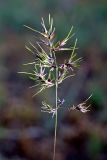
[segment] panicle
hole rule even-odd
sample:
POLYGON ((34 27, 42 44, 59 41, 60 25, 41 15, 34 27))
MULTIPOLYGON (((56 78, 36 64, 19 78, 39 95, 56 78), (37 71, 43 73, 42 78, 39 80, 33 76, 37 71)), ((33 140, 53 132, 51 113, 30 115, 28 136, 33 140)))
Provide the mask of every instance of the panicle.
MULTIPOLYGON (((77 46, 77 38, 75 41, 73 46, 68 47, 66 46, 68 42, 74 35, 73 30, 73 25, 71 28, 69 32, 66 37, 62 40, 55 42, 56 38, 55 28, 53 25, 53 18, 52 18, 49 13, 48 23, 48 27, 45 23, 44 19, 42 17, 41 21, 42 31, 40 31, 33 29, 33 28, 26 25, 24 25, 26 28, 36 33, 37 35, 36 37, 37 39, 35 43, 30 41, 29 42, 29 46, 27 45, 25 46, 28 51, 29 52, 33 54, 34 58, 33 62, 31 62, 24 65, 33 65, 34 67, 33 71, 31 73, 27 72, 20 72, 26 74, 31 79, 34 81, 34 85, 29 88, 39 87, 37 88, 39 88, 37 92, 32 96, 34 96, 40 93, 46 89, 51 87, 55 86, 56 80, 55 71, 57 68, 58 72, 57 82, 59 86, 65 79, 75 76, 75 69, 79 67, 80 63, 82 58, 77 58, 76 50, 78 49, 77 46), (56 55, 62 53, 63 50, 66 54, 66 51, 72 52, 71 53, 68 59, 64 60, 65 61, 60 64, 58 64, 57 60, 54 55, 55 54, 56 55), (57 62, 57 66, 56 64, 57 62)), ((72 109, 76 109, 79 110, 84 113, 88 111, 88 107, 85 107, 86 103, 86 101, 76 106, 73 106, 72 109)), ((42 111, 48 112, 53 114, 54 116, 55 114, 55 109, 52 110, 52 107, 45 102, 41 103, 43 104, 42 111)), ((62 100, 58 99, 57 104, 58 102, 58 108, 63 105, 64 101, 64 99, 62 100)))

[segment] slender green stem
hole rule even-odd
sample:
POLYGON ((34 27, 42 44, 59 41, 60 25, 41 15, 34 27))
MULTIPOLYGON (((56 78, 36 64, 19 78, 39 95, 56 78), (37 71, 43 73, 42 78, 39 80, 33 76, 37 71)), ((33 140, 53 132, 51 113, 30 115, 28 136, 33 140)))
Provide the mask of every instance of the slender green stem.
POLYGON ((57 93, 58 89, 58 69, 56 59, 55 52, 54 54, 55 62, 56 70, 56 74, 55 87, 55 92, 56 96, 55 94, 56 103, 56 107, 55 105, 56 110, 55 119, 55 124, 54 137, 54 149, 53 156, 53 160, 55 160, 56 154, 56 146, 57 132, 57 120, 58 116, 57 107, 59 106, 57 106, 58 92, 57 93))

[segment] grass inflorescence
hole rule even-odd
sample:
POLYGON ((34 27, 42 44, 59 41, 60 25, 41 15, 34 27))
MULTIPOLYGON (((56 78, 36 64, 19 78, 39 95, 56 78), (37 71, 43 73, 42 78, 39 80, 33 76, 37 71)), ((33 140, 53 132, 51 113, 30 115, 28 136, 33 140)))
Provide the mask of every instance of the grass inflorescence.
MULTIPOLYGON (((28 43, 30 44, 25 46, 28 51, 29 52, 33 54, 35 58, 34 57, 33 62, 30 62, 24 65, 33 65, 34 70, 33 68, 32 72, 19 72, 25 74, 31 79, 34 81, 34 85, 29 88, 39 87, 38 91, 32 96, 35 96, 43 91, 48 88, 55 86, 55 98, 56 96, 55 106, 53 106, 44 101, 42 103, 41 112, 46 112, 52 115, 53 118, 55 118, 55 130, 54 143, 53 160, 55 160, 56 152, 56 144, 57 130, 57 126, 58 110, 62 107, 65 100, 63 99, 61 100, 58 96, 58 87, 62 82, 68 78, 75 76, 75 69, 79 67, 80 65, 81 58, 78 58, 76 53, 77 47, 77 39, 75 39, 75 41, 73 45, 67 48, 67 44, 70 39, 74 36, 73 29, 73 25, 71 28, 69 32, 65 38, 56 42, 56 37, 55 28, 53 25, 53 18, 49 15, 48 22, 49 24, 47 28, 45 24, 43 17, 41 23, 42 27, 42 31, 40 31, 36 30, 29 26, 25 25, 24 26, 29 30, 35 33, 36 33, 36 42, 30 42, 28 43), (57 61, 56 55, 61 53, 62 51, 67 52, 71 52, 68 59, 64 60, 60 65, 57 61)), ((87 104, 87 102, 90 97, 82 103, 76 106, 73 105, 69 110, 75 109, 85 113, 89 110, 87 104)))

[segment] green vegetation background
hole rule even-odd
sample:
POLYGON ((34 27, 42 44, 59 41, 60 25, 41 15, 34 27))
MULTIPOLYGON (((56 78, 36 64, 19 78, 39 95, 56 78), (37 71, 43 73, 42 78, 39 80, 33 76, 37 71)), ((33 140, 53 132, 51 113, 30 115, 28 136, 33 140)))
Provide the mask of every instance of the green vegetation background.
MULTIPOLYGON (((21 75, 17 74, 18 71, 21 71, 32 68, 26 68, 21 64, 31 61, 33 57, 26 52, 25 47, 29 39, 33 39, 33 33, 28 31, 22 26, 25 24, 37 29, 37 30, 41 30, 40 20, 42 16, 46 21, 49 13, 53 16, 58 39, 64 38, 73 24, 75 35, 78 39, 78 56, 83 56, 83 61, 77 75, 74 79, 66 81, 59 89, 59 93, 60 97, 65 98, 67 106, 64 106, 64 110, 59 113, 58 143, 57 150, 57 160, 69 160, 73 159, 78 160, 82 159, 89 160, 107 160, 107 0, 95 0, 91 1, 87 0, 34 0, 12 0, 4 1, 0 0, 0 160, 8 160, 6 159, 21 160, 44 159, 48 160, 52 156, 53 138, 53 120, 51 116, 40 112, 41 101, 45 99, 52 103, 54 102, 54 90, 47 91, 34 98, 31 97, 36 91, 36 89, 32 90, 27 88, 34 83, 21 75), (65 108, 73 104, 77 104, 87 98, 92 92, 93 94, 90 103, 92 104, 91 111, 86 115, 75 112, 70 112, 65 108)), ((63 59, 67 56, 63 52, 59 57, 63 59)), ((74 44, 72 39, 70 45, 74 44)))

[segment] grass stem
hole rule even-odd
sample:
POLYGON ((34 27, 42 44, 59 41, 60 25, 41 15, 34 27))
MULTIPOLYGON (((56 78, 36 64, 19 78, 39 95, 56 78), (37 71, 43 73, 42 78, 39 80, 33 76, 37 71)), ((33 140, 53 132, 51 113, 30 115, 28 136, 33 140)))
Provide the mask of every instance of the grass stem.
POLYGON ((53 160, 55 160, 56 156, 56 147, 57 133, 57 126, 58 116, 57 107, 59 106, 57 106, 58 92, 58 69, 56 60, 56 56, 54 52, 55 63, 56 69, 56 76, 55 89, 55 97, 56 101, 55 99, 56 103, 55 107, 56 109, 55 120, 55 124, 54 137, 54 149, 53 156, 53 160))

